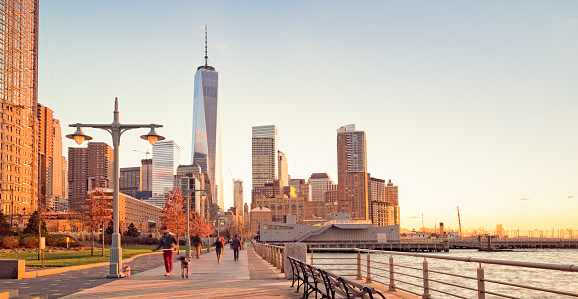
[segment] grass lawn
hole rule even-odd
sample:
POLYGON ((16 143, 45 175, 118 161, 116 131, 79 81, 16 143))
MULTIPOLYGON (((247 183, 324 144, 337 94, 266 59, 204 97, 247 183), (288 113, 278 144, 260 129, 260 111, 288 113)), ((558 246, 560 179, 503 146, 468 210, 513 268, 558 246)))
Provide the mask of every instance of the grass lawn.
MULTIPOLYGON (((110 261, 109 251, 110 247, 105 247, 104 257, 101 256, 101 248, 95 248, 94 256, 91 256, 90 249, 78 251, 65 251, 45 252, 44 256, 45 260, 45 267, 61 267, 106 262, 110 261)), ((41 267, 41 262, 38 258, 38 252, 24 252, 22 253, 0 253, 0 259, 22 259, 26 260, 26 266, 33 267, 41 267)), ((125 259, 140 253, 149 253, 154 246, 132 246, 128 247, 122 247, 122 253, 123 259, 125 259)), ((180 248, 184 251, 184 246, 180 248)))

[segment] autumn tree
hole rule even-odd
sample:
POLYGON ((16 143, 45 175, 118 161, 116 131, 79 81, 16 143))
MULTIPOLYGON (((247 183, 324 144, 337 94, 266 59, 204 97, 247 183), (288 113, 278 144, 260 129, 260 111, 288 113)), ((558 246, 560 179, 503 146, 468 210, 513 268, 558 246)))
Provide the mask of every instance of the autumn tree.
POLYGON ((207 219, 199 215, 199 213, 194 211, 191 211, 190 221, 191 225, 190 230, 191 236, 193 236, 197 234, 202 238, 206 237, 212 234, 213 232, 213 227, 207 219))
MULTIPOLYGON (((186 230, 186 222, 185 201, 178 188, 175 188, 165 196, 165 203, 163 207, 163 215, 161 218, 163 225, 167 226, 168 230, 174 233, 179 241, 180 236, 185 234, 186 230)), ((181 249, 177 246, 177 253, 181 249)))
MULTIPOLYGON (((86 201, 84 208, 85 221, 84 221, 87 226, 91 228, 92 242, 91 253, 91 257, 94 253, 94 233, 101 225, 104 230, 104 222, 112 220, 112 202, 105 196, 104 192, 100 189, 94 188, 91 193, 89 197, 86 201)), ((102 256, 104 256, 104 231, 103 234, 103 241, 102 256)))

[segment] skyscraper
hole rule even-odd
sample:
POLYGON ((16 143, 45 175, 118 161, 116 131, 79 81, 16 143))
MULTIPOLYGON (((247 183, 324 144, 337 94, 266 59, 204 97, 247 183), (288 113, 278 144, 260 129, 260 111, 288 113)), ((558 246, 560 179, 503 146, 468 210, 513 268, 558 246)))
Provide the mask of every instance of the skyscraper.
POLYGON ((223 188, 222 165, 221 134, 218 97, 218 73, 214 67, 208 65, 206 26, 205 28, 205 50, 204 65, 198 67, 194 80, 193 124, 192 132, 192 164, 196 164, 200 166, 203 173, 207 173, 211 183, 214 203, 218 204, 224 211, 224 193, 223 188))
POLYGON ((369 220, 368 192, 366 146, 366 136, 364 131, 357 131, 355 125, 351 125, 343 126, 337 130, 338 185, 338 200, 344 204, 344 212, 350 212, 352 218, 363 219, 369 220))
POLYGON ((233 182, 233 207, 234 207, 236 211, 236 215, 243 215, 244 200, 243 199, 243 180, 238 179, 234 179, 233 182))
POLYGON ((112 186, 112 180, 113 172, 112 168, 113 158, 113 153, 112 149, 108 144, 101 142, 89 142, 87 148, 78 148, 68 147, 68 179, 70 206, 70 210, 82 211, 86 198, 86 192, 90 190, 94 187, 100 187, 107 188, 112 186))
POLYGON ((62 140, 60 123, 58 119, 53 118, 53 111, 41 104, 37 104, 36 117, 37 115, 37 127, 38 163, 38 175, 39 197, 45 206, 54 210, 58 210, 58 204, 59 200, 65 198, 62 183, 63 179, 62 174, 62 140))
POLYGON ((288 186, 289 180, 290 179, 288 171, 288 164, 287 159, 285 155, 282 151, 278 151, 278 172, 279 170, 278 178, 280 182, 280 186, 288 186))
POLYGON ((1 2, 0 9, 0 29, 0 68, 1 72, 0 81, 0 131, 2 142, 0 149, 0 208, 6 215, 13 215, 22 214, 25 207, 27 212, 36 209, 38 194, 38 145, 36 139, 36 124, 35 111, 37 102, 38 82, 38 32, 39 0, 14 0, 1 2))
POLYGON ((156 143, 153 147, 152 160, 153 160, 152 169, 153 172, 152 177, 152 192, 153 197, 146 200, 148 202, 159 207, 163 207, 165 200, 165 194, 169 193, 173 188, 174 184, 174 178, 177 168, 180 164, 180 147, 172 140, 164 140, 156 143))
POLYGON ((263 126, 252 126, 252 188, 264 186, 265 183, 273 183, 273 181, 278 179, 277 134, 277 129, 275 125, 267 125, 263 126))

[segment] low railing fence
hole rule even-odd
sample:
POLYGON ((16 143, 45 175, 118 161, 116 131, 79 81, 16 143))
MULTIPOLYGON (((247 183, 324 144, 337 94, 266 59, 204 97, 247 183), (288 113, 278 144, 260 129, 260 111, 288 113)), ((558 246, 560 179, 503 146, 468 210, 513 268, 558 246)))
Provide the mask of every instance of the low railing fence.
POLYGON ((280 246, 265 244, 261 243, 253 242, 253 247, 255 251, 259 256, 267 261, 277 268, 281 270, 281 273, 284 273, 285 263, 283 256, 284 247, 280 246))
MULTIPOLYGON (((434 298, 433 293, 436 297, 459 298, 472 298, 485 299, 487 294, 494 298, 561 298, 559 296, 578 297, 578 293, 515 283, 496 274, 502 272, 518 273, 520 268, 538 269, 571 272, 578 272, 578 265, 569 265, 534 263, 514 261, 444 256, 427 254, 394 252, 374 250, 342 248, 338 249, 320 249, 310 248, 310 264, 327 270, 334 271, 342 276, 350 276, 360 280, 364 279, 367 283, 376 282, 389 287, 390 290, 400 290, 424 298, 434 298), (447 272, 450 268, 446 265, 452 261, 463 262, 466 271, 475 271, 475 275, 464 275, 447 272), (340 255, 339 257, 328 257, 328 255, 314 256, 314 251, 333 252, 346 252, 357 253, 354 257, 340 255), (493 268, 491 274, 497 277, 490 277, 485 268, 493 268), (470 263, 475 263, 478 267, 471 267, 470 263)), ((578 281, 578 275, 575 276, 574 281, 578 281)))

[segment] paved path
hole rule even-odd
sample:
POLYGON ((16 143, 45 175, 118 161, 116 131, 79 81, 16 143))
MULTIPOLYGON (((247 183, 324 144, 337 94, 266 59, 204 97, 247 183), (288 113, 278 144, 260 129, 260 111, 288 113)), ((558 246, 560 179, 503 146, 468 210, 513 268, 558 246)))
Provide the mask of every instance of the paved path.
MULTIPOLYGON (((129 264, 133 272, 130 278, 117 279, 113 280, 105 278, 108 271, 108 266, 87 269, 35 278, 19 280, 0 280, 0 289, 18 289, 20 294, 48 294, 50 298, 86 299, 91 298, 189 298, 193 297, 220 298, 301 298, 301 292, 295 293, 295 287, 291 288, 291 281, 284 279, 284 274, 259 257, 249 244, 245 250, 240 251, 239 260, 234 262, 233 252, 228 246, 224 249, 222 260, 218 264, 215 252, 203 253, 200 258, 192 260, 188 279, 181 278, 180 262, 175 254, 174 272, 172 277, 166 277, 161 255, 150 255, 137 258, 129 264)), ((387 299, 400 297, 390 294, 385 294, 387 299)))
POLYGON ((272 268, 255 254, 253 248, 249 246, 240 252, 239 260, 234 262, 233 251, 227 246, 224 251, 221 263, 218 263, 215 252, 203 254, 200 259, 192 259, 188 280, 180 277, 180 262, 175 262, 174 273, 172 277, 165 277, 164 265, 153 269, 132 275, 131 277, 112 281, 112 282, 79 292, 65 297, 69 299, 80 298, 111 298, 115 297, 132 298, 183 298, 197 297, 218 298, 300 298, 302 293, 295 293, 295 288, 290 288, 291 281, 280 279, 280 271, 272 268))

